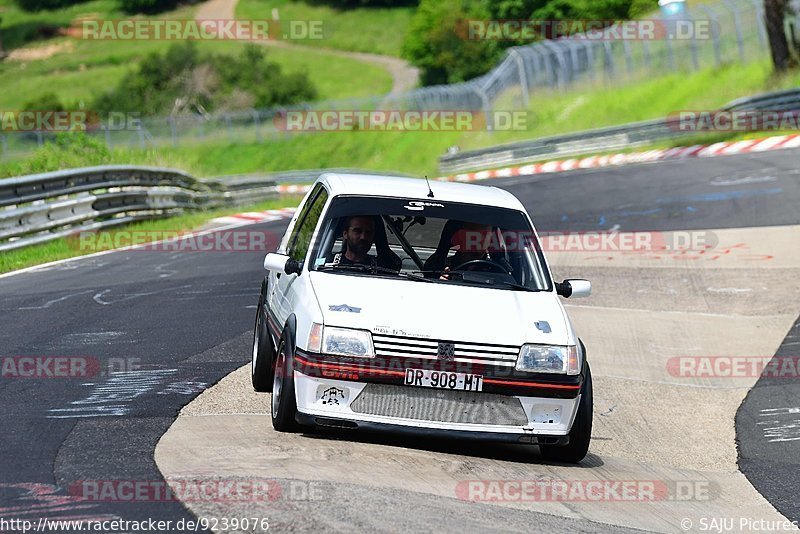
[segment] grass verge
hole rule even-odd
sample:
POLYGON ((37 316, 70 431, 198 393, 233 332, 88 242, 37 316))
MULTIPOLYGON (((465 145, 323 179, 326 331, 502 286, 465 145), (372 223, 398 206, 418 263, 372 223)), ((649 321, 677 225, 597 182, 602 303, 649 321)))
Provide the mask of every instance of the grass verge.
POLYGON ((357 7, 346 9, 339 9, 320 3, 316 5, 313 1, 283 0, 239 0, 236 9, 236 18, 241 19, 272 19, 273 10, 277 10, 281 21, 283 21, 282 29, 291 21, 320 21, 323 29, 323 39, 299 39, 296 44, 332 48, 347 51, 366 52, 399 57, 404 39, 414 12, 414 7, 357 7))
MULTIPOLYGON (((103 235, 122 230, 140 232, 144 234, 151 233, 156 237, 160 233, 186 232, 200 228, 209 221, 214 218, 246 211, 258 211, 295 206, 299 203, 301 196, 283 196, 278 198, 247 206, 181 214, 174 217, 150 221, 144 221, 120 226, 112 229, 98 231, 96 243, 113 242, 113 239, 106 239, 103 235)), ((74 238, 61 238, 54 241, 10 251, 0 254, 0 274, 57 260, 81 256, 97 252, 97 248, 82 250, 74 238)))
MULTIPOLYGON (((76 18, 91 17, 106 20, 131 18, 118 10, 115 0, 94 0, 61 10, 27 13, 16 7, 12 0, 0 0, 3 42, 6 51, 11 52, 23 46, 28 54, 24 58, 0 60, 0 110, 17 110, 48 93, 56 92, 61 102, 68 107, 81 103, 89 108, 97 95, 115 85, 148 54, 168 48, 174 41, 85 40, 68 37, 48 37, 49 33, 42 34, 41 26, 52 28, 53 35, 60 28, 68 28, 76 18)), ((369 96, 388 93, 392 85, 392 76, 382 67, 343 57, 320 55, 312 50, 271 48, 267 52, 268 60, 277 63, 287 72, 306 71, 318 91, 320 99, 334 99, 369 96)), ((242 41, 199 41, 200 50, 237 56, 247 43, 242 41)), ((135 18, 180 20, 193 18, 197 6, 189 6, 156 16, 135 18)))
POLYGON ((529 109, 530 114, 525 131, 508 131, 482 132, 464 138, 461 144, 462 149, 477 148, 538 137, 542 137, 665 117, 672 113, 685 110, 697 111, 718 109, 733 100, 748 95, 800 86, 800 71, 777 77, 773 75, 770 61, 764 60, 743 65, 738 64, 700 70, 692 73, 678 73, 619 87, 588 86, 567 91, 555 90, 540 91, 532 94, 529 109))

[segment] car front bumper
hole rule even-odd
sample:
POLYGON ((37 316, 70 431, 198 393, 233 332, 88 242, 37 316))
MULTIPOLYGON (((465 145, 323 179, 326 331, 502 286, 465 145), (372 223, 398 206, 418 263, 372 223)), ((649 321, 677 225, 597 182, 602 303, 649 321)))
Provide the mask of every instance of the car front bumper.
POLYGON ((395 385, 386 385, 308 376, 295 369, 294 382, 300 423, 315 426, 389 431, 397 433, 540 444, 564 444, 577 412, 580 395, 574 398, 524 397, 395 385))

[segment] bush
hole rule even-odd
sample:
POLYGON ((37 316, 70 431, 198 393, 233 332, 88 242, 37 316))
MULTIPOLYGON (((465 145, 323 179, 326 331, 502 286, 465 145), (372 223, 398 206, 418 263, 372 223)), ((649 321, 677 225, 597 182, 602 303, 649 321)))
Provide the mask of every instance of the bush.
POLYGON ((111 162, 111 154, 105 143, 82 132, 59 132, 54 138, 35 150, 29 157, 14 163, 3 169, 0 174, 11 176, 16 176, 46 172, 62 169, 107 164, 111 162))
POLYGON ((178 5, 178 0, 121 0, 121 6, 122 10, 130 14, 137 14, 141 13, 146 14, 152 14, 172 10, 178 5))
POLYGON ((30 12, 34 12, 44 10, 53 10, 65 8, 77 4, 83 3, 89 0, 15 0, 15 2, 20 9, 30 12))
POLYGON ((55 93, 50 92, 44 94, 25 104, 23 110, 26 111, 65 111, 66 108, 55 93))
POLYGON ((96 99, 94 109, 101 112, 135 112, 145 115, 167 114, 190 111, 201 113, 219 108, 233 109, 245 107, 267 107, 291 104, 316 98, 317 92, 305 73, 293 74, 284 74, 279 65, 267 61, 264 49, 256 45, 247 45, 238 57, 222 55, 201 55, 192 42, 172 45, 164 54, 154 53, 146 57, 140 64, 138 70, 125 76, 116 88, 96 99))

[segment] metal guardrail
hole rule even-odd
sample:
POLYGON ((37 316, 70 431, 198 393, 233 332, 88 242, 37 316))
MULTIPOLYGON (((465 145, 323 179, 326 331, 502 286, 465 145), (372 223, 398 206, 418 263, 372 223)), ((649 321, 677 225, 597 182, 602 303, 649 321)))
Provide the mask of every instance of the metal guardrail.
POLYGON ((259 175, 230 180, 200 180, 180 171, 162 168, 133 166, 102 166, 61 171, 0 180, 0 252, 48 241, 83 231, 96 230, 140 220, 162 218, 189 210, 214 208, 252 202, 275 197, 278 193, 275 181, 259 175))
MULTIPOLYGON (((680 130, 677 119, 664 118, 609 127, 556 136, 541 138, 482 149, 445 155, 439 159, 439 169, 444 174, 450 174, 473 170, 525 163, 548 157, 565 157, 637 147, 672 138, 695 135, 699 132, 680 130)), ((800 88, 769 93, 738 99, 720 109, 724 111, 763 111, 772 110, 779 111, 800 110, 800 88)))
MULTIPOLYGON (((247 183, 253 181, 271 180, 277 183, 288 184, 309 184, 316 180, 317 177, 324 173, 353 174, 363 174, 367 171, 361 169, 345 168, 328 168, 326 169, 312 169, 279 171, 264 173, 221 176, 213 179, 215 181, 233 187, 237 184, 247 183)), ((385 175, 403 177, 416 177, 410 174, 391 171, 380 171, 380 175, 385 175)))

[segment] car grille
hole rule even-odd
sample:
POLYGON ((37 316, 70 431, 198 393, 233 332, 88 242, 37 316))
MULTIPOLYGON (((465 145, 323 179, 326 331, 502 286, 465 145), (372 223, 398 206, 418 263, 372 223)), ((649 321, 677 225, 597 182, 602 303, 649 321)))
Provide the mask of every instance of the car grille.
POLYGON ((529 423, 519 399, 501 395, 483 393, 419 388, 404 386, 377 384, 367 384, 358 397, 349 406, 354 412, 373 415, 427 421, 492 425, 504 425, 523 426, 529 423))
POLYGON ((439 357, 439 343, 448 343, 454 346, 454 354, 451 361, 466 363, 511 367, 515 366, 520 347, 508 345, 482 344, 471 342, 456 342, 418 338, 373 334, 373 341, 377 357, 394 358, 400 357, 420 359, 446 359, 439 357))

